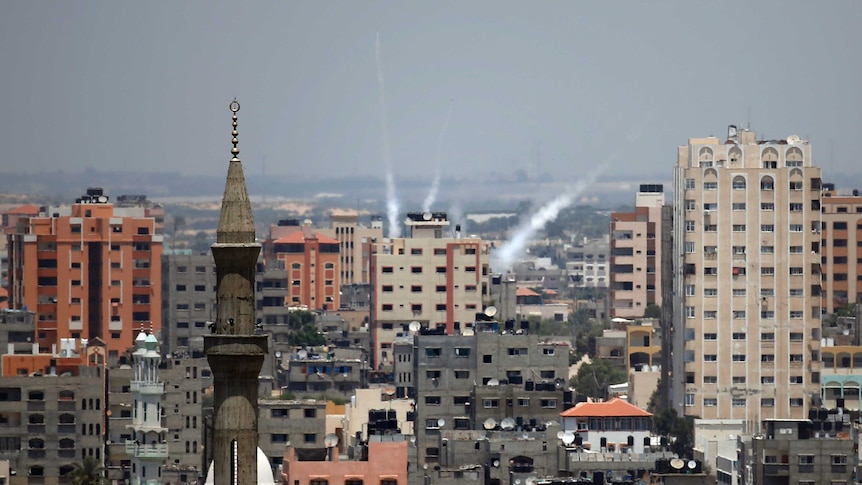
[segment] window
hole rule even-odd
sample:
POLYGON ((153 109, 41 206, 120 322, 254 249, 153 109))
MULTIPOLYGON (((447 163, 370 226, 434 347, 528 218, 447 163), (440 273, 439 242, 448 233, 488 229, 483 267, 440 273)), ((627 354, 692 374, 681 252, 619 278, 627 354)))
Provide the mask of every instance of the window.
POLYGON ((716 319, 717 317, 717 311, 715 310, 705 310, 703 313, 703 318, 706 319, 716 319))
POLYGON ((685 252, 688 254, 693 254, 695 251, 695 243, 691 241, 686 241, 685 244, 685 252))
POLYGON ((789 184, 789 189, 792 191, 799 191, 803 190, 803 182, 799 181, 791 181, 789 184))
POLYGON ((763 254, 773 254, 774 252, 774 246, 764 245, 765 246, 761 246, 761 251, 759 251, 763 254))
POLYGON ((762 376, 761 379, 761 384, 769 385, 773 385, 774 383, 774 376, 762 376))
POLYGON ((708 191, 712 191, 717 190, 718 186, 717 182, 704 182, 703 185, 703 190, 708 191))
POLYGON ((497 399, 483 399, 483 408, 488 409, 498 408, 499 406, 499 400, 497 399))
POLYGON ((709 376, 704 376, 703 379, 703 383, 706 384, 716 384, 717 382, 717 376, 711 375, 709 376))
POLYGON ((382 292, 388 292, 386 293, 393 292, 393 285, 383 285, 382 288, 382 292))
POLYGON ((790 246, 789 251, 792 254, 799 254, 803 253, 803 246, 790 246))
POLYGON ((446 304, 444 303, 442 304, 436 304, 435 308, 437 312, 438 311, 446 311, 446 304))
POLYGON ((687 211, 691 211, 696 210, 696 204, 694 200, 692 199, 688 199, 686 200, 685 201, 685 206, 687 211))
POLYGON ((789 315, 791 319, 802 319, 805 312, 801 311, 790 311, 789 315))
POLYGON ((732 406, 735 407, 744 407, 746 404, 746 399, 744 398, 733 398, 732 401, 732 406))
POLYGON ((446 249, 444 248, 435 248, 434 251, 434 255, 446 255, 446 249))
POLYGON ((761 267, 761 275, 774 275, 774 267, 761 267))
POLYGON ((421 293, 422 291, 422 286, 420 285, 412 285, 411 288, 411 292, 416 293, 421 293))
POLYGON ((717 360, 717 355, 715 354, 704 354, 704 361, 707 362, 716 362, 717 360))
POLYGON ((732 210, 735 211, 745 211, 746 209, 746 204, 744 203, 732 203, 732 210))
POLYGON ((381 272, 385 274, 392 274, 393 272, 393 267, 391 266, 385 266, 381 268, 381 272))
POLYGON ((799 363, 803 362, 803 355, 801 354, 790 354, 790 355, 789 359, 791 363, 799 363))
POLYGON ((693 306, 686 306, 685 309, 686 318, 695 318, 695 307, 693 306))
POLYGON ((695 179, 691 178, 687 178, 686 180, 685 178, 685 190, 693 190, 695 187, 695 179))
POLYGON ((736 332, 732 333, 732 340, 746 340, 746 333, 742 332, 736 332))
POLYGON ((557 408, 557 400, 555 399, 541 399, 540 401, 542 409, 543 408, 548 409, 552 409, 557 408))
POLYGON ((440 396, 425 396, 425 405, 428 406, 437 406, 441 405, 442 400, 440 396))
POLYGON ((685 231, 688 232, 694 232, 695 230, 695 222, 691 220, 686 220, 685 223, 685 231))
POLYGON ((803 384, 803 376, 799 375, 791 375, 789 379, 790 379, 790 384, 803 384))
POLYGON ((411 248, 411 250, 410 254, 413 255, 422 255, 422 249, 420 248, 411 248))
POLYGON ((412 266, 411 269, 411 273, 416 274, 421 274, 422 272, 422 267, 420 266, 412 266))
POLYGON ((762 398, 761 401, 761 407, 774 407, 774 398, 762 398))
POLYGON ((790 289, 789 294, 789 296, 794 297, 799 297, 804 296, 804 293, 802 289, 790 289))
POLYGON ((839 466, 848 464, 847 463, 847 456, 842 454, 837 454, 835 455, 831 455, 831 464, 834 465, 839 466))
POLYGON ((761 210, 766 211, 774 211, 774 203, 761 203, 761 210))
POLYGON ((746 225, 744 224, 736 224, 732 225, 732 231, 735 232, 745 232, 746 230, 746 225))
POLYGON ((732 290, 732 296, 737 297, 744 297, 746 294, 746 288, 735 288, 733 289, 732 290))
POLYGON ((800 275, 804 274, 803 269, 802 267, 791 267, 789 271, 790 276, 791 275, 800 275))
POLYGON ((732 361, 735 362, 745 362, 746 360, 746 355, 744 354, 733 354, 732 357, 732 361))
POLYGON ((789 227, 790 232, 798 233, 803 232, 803 225, 801 224, 790 224, 789 227))
POLYGON ((382 304, 381 309, 383 311, 392 311, 393 309, 393 305, 391 304, 382 304))
POLYGON ((713 407, 717 406, 717 399, 715 398, 704 398, 703 401, 703 406, 706 407, 713 407))
POLYGON ((425 352, 426 356, 426 357, 433 358, 437 358, 441 356, 441 348, 426 348, 425 352))
POLYGON ((764 341, 774 341, 775 339, 775 334, 772 332, 762 332, 761 335, 761 340, 764 341))
POLYGON ((695 294, 695 285, 691 284, 687 284, 686 286, 685 284, 685 295, 688 296, 694 296, 695 294))
POLYGON ((693 393, 689 393, 685 394, 685 400, 684 405, 687 406, 694 406, 695 396, 693 393))
POLYGON ((704 333, 704 340, 708 340, 713 341, 717 340, 717 333, 704 333))
POLYGON ((774 232, 774 225, 770 224, 762 224, 761 227, 761 232, 774 232))
POLYGON ((508 355, 512 356, 527 355, 528 353, 528 349, 526 348, 508 348, 508 355))
POLYGON ((457 348, 457 346, 454 350, 456 358, 457 357, 462 358, 466 358, 470 356, 470 348, 457 348))
POLYGON ((437 266, 436 269, 436 273, 439 274, 443 274, 447 273, 446 267, 444 266, 437 266))
POLYGON ((732 312, 733 319, 745 319, 746 317, 746 312, 743 310, 736 310, 732 312))

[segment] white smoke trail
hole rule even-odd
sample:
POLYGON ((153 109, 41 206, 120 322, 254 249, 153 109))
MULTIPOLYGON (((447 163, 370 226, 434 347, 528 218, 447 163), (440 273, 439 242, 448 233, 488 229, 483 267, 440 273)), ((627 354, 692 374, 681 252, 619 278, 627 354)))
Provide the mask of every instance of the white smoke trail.
POLYGON ((387 116, 385 92, 385 86, 381 54, 381 43, 379 31, 376 36, 375 51, 376 65, 377 71, 379 100, 381 115, 381 129, 383 157, 385 166, 386 200, 387 219, 389 224, 388 233, 388 238, 398 238, 401 234, 401 230, 399 218, 399 205, 395 183, 395 179, 392 167, 387 116))
POLYGON ((423 203, 423 212, 430 212, 432 206, 436 199, 439 188, 440 178, 440 161, 443 142, 447 132, 453 108, 453 102, 451 101, 439 136, 434 159, 435 173, 430 190, 423 203))
POLYGON ((561 211, 574 203, 579 195, 594 182, 597 176, 605 169, 601 166, 586 177, 543 206, 527 220, 518 226, 509 240, 491 254, 491 266, 494 272, 505 272, 511 270, 516 259, 522 256, 528 243, 536 233, 544 227, 546 223, 555 219, 561 211))

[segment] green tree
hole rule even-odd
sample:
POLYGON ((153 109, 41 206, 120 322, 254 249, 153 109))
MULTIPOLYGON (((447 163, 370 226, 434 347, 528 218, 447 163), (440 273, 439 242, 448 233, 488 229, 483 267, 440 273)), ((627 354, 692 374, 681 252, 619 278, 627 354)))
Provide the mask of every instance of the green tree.
POLYGON ((81 462, 76 462, 72 464, 73 469, 64 476, 73 485, 100 485, 106 482, 103 478, 104 469, 103 465, 92 456, 85 456, 81 462))
POLYGON ((315 346, 324 345, 326 341, 325 336, 320 333, 315 323, 315 313, 308 311, 299 310, 290 312, 288 325, 290 329, 288 344, 295 346, 315 346))
POLYGON ((678 416, 674 409, 664 409, 653 416, 653 427, 656 433, 669 438, 670 446, 671 451, 684 458, 693 458, 693 452, 694 417, 688 416, 678 416))
POLYGON ((575 389, 577 393, 593 398, 604 399, 608 399, 608 386, 621 383, 626 382, 627 378, 625 370, 619 367, 609 360, 605 359, 595 359, 591 362, 582 364, 577 373, 570 381, 570 386, 575 389))
POLYGON ((643 318, 661 318, 661 308, 654 304, 650 304, 646 306, 643 314, 643 318))

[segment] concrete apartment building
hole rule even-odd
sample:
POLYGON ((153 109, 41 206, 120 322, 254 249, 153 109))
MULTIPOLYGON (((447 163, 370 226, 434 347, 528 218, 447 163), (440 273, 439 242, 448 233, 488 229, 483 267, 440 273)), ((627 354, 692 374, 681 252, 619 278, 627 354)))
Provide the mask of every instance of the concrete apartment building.
POLYGON ((557 421, 561 412, 573 405, 573 393, 567 390, 566 383, 570 345, 566 338, 539 337, 526 332, 519 334, 503 331, 496 322, 477 322, 472 333, 457 335, 418 335, 414 336, 413 381, 417 398, 415 424, 417 469, 440 464, 445 454, 441 448, 441 433, 450 430, 458 431, 503 429, 529 431, 543 429, 549 421, 557 421))
POLYGON ((673 280, 674 299, 675 354, 683 359, 684 372, 673 371, 673 405, 679 412, 707 419, 744 419, 748 433, 763 419, 803 418, 820 390, 820 323, 821 169, 812 165, 810 143, 792 135, 785 140, 758 141, 754 132, 730 126, 726 142, 714 137, 690 139, 687 145, 679 147, 674 179, 674 266, 683 272, 673 280))
POLYGON ((608 288, 610 281, 609 263, 610 257, 610 244, 607 238, 596 240, 588 240, 583 241, 565 249, 566 265, 566 270, 569 280, 569 286, 573 288, 608 288))
POLYGON ((398 238, 377 243, 372 250, 371 264, 373 305, 371 311, 373 365, 379 371, 391 374, 393 366, 392 344, 398 333, 406 330, 402 327, 412 321, 419 322, 422 327, 432 329, 440 328, 450 335, 465 328, 483 308, 483 300, 488 294, 489 262, 489 245, 477 238, 443 237, 448 233, 449 222, 444 212, 430 213, 409 213, 406 222, 409 234, 407 238, 398 238))
MULTIPOLYGON (((34 345, 38 353, 38 346, 32 341, 35 334, 35 312, 20 310, 2 309, 0 312, 0 353, 5 354, 30 353, 34 352, 34 345)), ((2 373, 2 363, 0 363, 0 373, 2 373)))
POLYGON ((78 463, 86 456, 91 456, 100 461, 103 459, 105 422, 104 411, 105 371, 101 366, 78 365, 72 371, 65 371, 60 375, 33 377, 26 375, 4 377, 0 386, 0 459, 9 461, 11 469, 15 472, 7 483, 12 485, 34 483, 49 485, 64 483, 60 477, 74 468, 72 463, 78 463))
POLYGON ((161 326, 161 259, 163 236, 155 233, 155 219, 143 216, 140 208, 115 208, 100 188, 89 188, 86 195, 80 198, 71 207, 49 208, 35 217, 20 217, 14 233, 8 234, 10 308, 35 310, 38 316, 35 339, 42 352, 48 352, 64 338, 101 338, 107 345, 109 358, 116 358, 132 346, 136 331, 143 329, 158 332, 161 326))
POLYGON ((178 354, 183 355, 195 352, 203 352, 203 335, 210 332, 207 322, 213 322, 215 315, 215 305, 214 290, 216 281, 214 261, 210 252, 195 253, 190 250, 169 250, 162 255, 162 314, 164 319, 161 334, 162 350, 163 354, 178 354))
POLYGON ((643 316, 644 311, 648 305, 661 306, 662 297, 660 285, 661 277, 660 251, 661 231, 661 209, 665 202, 662 184, 641 184, 636 196, 635 211, 628 213, 612 213, 610 227, 610 313, 612 317, 629 319, 643 316))
POLYGON ((838 437, 834 432, 827 436, 817 430, 824 423, 831 423, 829 415, 825 414, 804 420, 764 420, 762 431, 752 436, 737 439, 737 455, 736 478, 741 485, 781 483, 794 484, 855 484, 854 472, 857 464, 856 439, 850 439, 848 434, 838 437))
POLYGON ((323 448, 326 431, 326 401, 310 399, 304 400, 288 400, 262 399, 258 401, 259 407, 259 447, 266 455, 270 462, 270 473, 278 472, 289 447, 304 450, 323 448))
POLYGON ((823 299, 822 304, 824 313, 829 314, 846 305, 862 301, 862 195, 839 195, 835 189, 834 184, 823 184, 823 196, 821 200, 822 242, 820 253, 823 270, 822 290, 823 299))

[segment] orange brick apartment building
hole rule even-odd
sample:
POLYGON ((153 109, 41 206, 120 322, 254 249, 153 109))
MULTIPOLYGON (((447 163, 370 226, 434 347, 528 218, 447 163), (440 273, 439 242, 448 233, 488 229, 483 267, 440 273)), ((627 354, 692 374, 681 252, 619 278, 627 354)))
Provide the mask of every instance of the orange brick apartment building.
POLYGON ((163 236, 155 233, 155 219, 145 216, 142 208, 115 208, 99 188, 89 188, 86 194, 70 207, 50 207, 36 216, 20 217, 15 228, 8 233, 10 308, 29 308, 36 312, 36 340, 42 352, 48 352, 64 338, 99 338, 105 342, 109 358, 117 357, 131 347, 136 333, 143 329, 157 332, 161 325, 161 261, 163 236))

